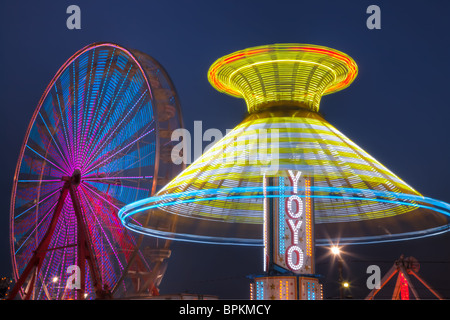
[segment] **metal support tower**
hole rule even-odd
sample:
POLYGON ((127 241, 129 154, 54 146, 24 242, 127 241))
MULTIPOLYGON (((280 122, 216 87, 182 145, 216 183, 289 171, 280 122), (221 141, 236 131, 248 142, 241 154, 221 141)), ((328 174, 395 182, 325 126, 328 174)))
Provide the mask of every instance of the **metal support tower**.
POLYGON ((365 300, 373 300, 376 294, 398 273, 398 277, 396 283, 392 297, 392 300, 409 300, 409 291, 410 289, 416 300, 420 299, 416 289, 414 285, 411 281, 410 275, 412 275, 416 278, 435 296, 442 301, 443 297, 430 286, 418 273, 420 265, 416 259, 412 257, 405 258, 402 254, 399 259, 395 261, 391 268, 382 279, 380 283, 380 287, 372 290, 365 300))
POLYGON ((75 170, 72 176, 62 176, 64 183, 49 226, 45 234, 33 254, 30 260, 8 296, 7 300, 13 300, 21 290, 27 279, 31 277, 23 293, 23 300, 29 300, 34 290, 35 284, 45 257, 48 252, 60 248, 49 248, 52 238, 66 199, 69 193, 73 204, 77 222, 77 244, 70 246, 77 246, 78 251, 77 256, 77 264, 80 269, 80 287, 77 291, 77 298, 81 300, 85 299, 85 291, 86 287, 85 274, 85 263, 88 262, 88 266, 92 275, 93 283, 93 287, 95 288, 96 298, 104 299, 112 296, 108 288, 103 288, 98 266, 92 248, 91 242, 87 231, 86 226, 76 190, 81 180, 81 174, 79 170, 75 170))

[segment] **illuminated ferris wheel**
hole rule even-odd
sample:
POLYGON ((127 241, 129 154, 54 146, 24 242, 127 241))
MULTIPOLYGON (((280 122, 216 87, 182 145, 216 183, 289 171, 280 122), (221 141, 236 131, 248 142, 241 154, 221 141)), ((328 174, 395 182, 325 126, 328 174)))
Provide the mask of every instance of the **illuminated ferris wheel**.
POLYGON ((170 156, 172 145, 170 138, 173 130, 183 127, 178 98, 171 80, 159 63, 149 56, 136 50, 128 50, 113 43, 95 43, 78 51, 62 66, 47 87, 31 119, 21 150, 15 173, 11 200, 10 217, 11 250, 14 276, 16 283, 8 298, 13 299, 19 293, 23 299, 88 299, 113 297, 140 293, 154 295, 164 272, 166 259, 170 254, 167 241, 154 240, 133 235, 121 225, 116 213, 125 204, 151 196, 183 168, 172 163, 170 156))

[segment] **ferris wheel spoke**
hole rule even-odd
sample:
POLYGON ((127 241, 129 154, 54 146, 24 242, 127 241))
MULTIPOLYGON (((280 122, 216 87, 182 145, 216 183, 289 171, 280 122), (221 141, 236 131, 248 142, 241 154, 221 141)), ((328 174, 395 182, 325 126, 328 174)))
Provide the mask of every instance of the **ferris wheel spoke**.
POLYGON ((79 82, 77 70, 76 65, 79 63, 73 63, 68 70, 68 74, 70 75, 70 82, 73 89, 72 99, 73 103, 72 114, 72 123, 71 123, 73 142, 71 153, 72 154, 71 161, 73 167, 75 167, 75 159, 74 155, 78 154, 79 144, 77 132, 78 128, 78 123, 79 119, 78 114, 79 110, 78 106, 79 102, 78 92, 79 92, 79 82))
MULTIPOLYGON (((113 114, 116 109, 115 106, 117 97, 119 97, 119 95, 122 91, 122 89, 126 81, 127 77, 126 77, 124 77, 119 87, 118 88, 116 87, 114 88, 116 92, 114 97, 112 100, 111 104, 108 109, 107 107, 108 112, 104 119, 109 119, 111 118, 111 114, 113 114)), ((106 134, 104 133, 106 132, 102 132, 96 135, 96 136, 101 137, 102 137, 106 134)), ((96 146, 91 150, 95 151, 97 150, 96 143, 94 143, 90 144, 96 146)), ((127 75, 128 76, 129 73, 131 69, 131 66, 128 70, 127 75)), ((86 151, 86 154, 91 153, 88 151, 86 151)), ((116 118, 120 119, 120 116, 116 118)), ((103 127, 103 131, 106 129, 104 128, 103 127)), ((94 140, 95 138, 95 136, 94 135, 94 140)))
MULTIPOLYGON (((121 244, 118 249, 124 256, 126 262, 130 257, 131 251, 135 250, 137 244, 135 238, 129 236, 126 229, 119 227, 121 224, 116 214, 103 214, 101 215, 95 215, 97 222, 101 219, 102 220, 100 226, 101 226, 104 236, 107 237, 107 233, 102 229, 107 228, 111 228, 110 232, 111 238, 113 238, 121 244)), ((94 197, 99 195, 98 193, 92 190, 88 190, 93 192, 93 196, 88 194, 89 193, 84 193, 84 197, 87 197, 89 207, 91 208, 91 212, 94 212, 92 206, 94 202, 94 197)), ((122 261, 119 256, 119 251, 113 250, 113 254, 117 261, 121 265, 121 269, 124 270, 122 263, 122 261)), ((112 240, 107 239, 109 243, 112 240)), ((140 252, 142 250, 137 250, 140 252)))
MULTIPOLYGON (((125 115, 121 117, 116 117, 121 120, 116 124, 112 125, 108 132, 104 133, 103 131, 101 135, 98 135, 102 137, 99 141, 92 145, 91 151, 85 160, 84 164, 88 164, 92 162, 94 158, 98 156, 99 152, 108 146, 114 138, 118 136, 120 132, 124 130, 124 128, 122 125, 124 121, 129 120, 129 118, 135 110, 136 107, 141 100, 145 95, 148 92, 146 91, 141 94, 141 95, 136 103, 128 111, 125 115)), ((128 136, 129 132, 125 132, 125 136, 128 136)), ((149 125, 153 125, 153 121, 149 125)))
POLYGON ((118 210, 120 210, 120 208, 113 203, 102 196, 97 192, 93 190, 91 189, 93 188, 88 187, 87 184, 83 184, 84 187, 92 193, 96 195, 99 198, 113 207, 118 210))
POLYGON ((86 180, 95 180, 97 176, 101 180, 118 180, 135 179, 139 177, 143 179, 150 179, 154 177, 152 176, 141 175, 134 169, 141 168, 146 168, 152 170, 155 165, 149 162, 144 162, 145 159, 139 159, 139 157, 133 155, 134 152, 122 152, 120 157, 115 157, 112 161, 101 164, 101 167, 95 169, 95 173, 93 172, 89 173, 86 180), (97 173, 99 172, 109 172, 109 177, 103 177, 97 173), (131 163, 125 168, 122 167, 128 163, 131 163))
MULTIPOLYGON (((94 138, 94 142, 90 144, 94 147, 90 149, 92 150, 85 153, 88 154, 93 151, 97 150, 97 137, 104 137, 105 133, 106 132, 98 132, 99 129, 104 130, 106 129, 100 125, 102 121, 99 120, 109 119, 114 110, 116 110, 115 106, 116 100, 122 90, 123 87, 125 83, 129 73, 131 70, 131 66, 128 70, 127 75, 123 80, 120 86, 116 92, 115 95, 114 99, 112 101, 110 106, 104 108, 104 112, 107 112, 100 118, 96 120, 98 121, 93 121, 93 123, 96 123, 95 130, 95 134, 89 135, 94 138)), ((110 64, 111 66, 112 58, 111 60, 110 64)), ((120 119, 120 116, 116 118, 120 119)), ((95 119, 95 114, 93 118, 95 119)), ((110 65, 108 68, 109 69, 110 65)), ((102 91, 103 93, 103 88, 102 91)))
MULTIPOLYGON (((99 105, 103 106, 104 99, 107 91, 106 88, 114 87, 112 86, 111 85, 111 78, 112 74, 110 74, 111 66, 114 59, 113 58, 116 51, 116 49, 114 49, 110 52, 108 52, 108 57, 105 62, 105 65, 108 64, 108 66, 102 78, 102 85, 98 99, 99 105)), ((98 121, 99 123, 101 119, 104 119, 105 113, 111 112, 112 108, 109 108, 105 107, 103 108, 98 108, 98 113, 96 108, 96 111, 99 115, 102 111, 103 112, 102 116, 98 117, 98 121)), ((94 138, 98 132, 96 131, 91 133, 94 138)), ((96 128, 96 129, 100 128, 100 124, 96 128)))
POLYGON ((109 160, 121 152, 125 150, 146 136, 151 133, 156 129, 153 128, 151 129, 140 136, 123 147, 116 151, 112 154, 108 156, 108 153, 106 159, 101 158, 98 160, 94 162, 87 168, 85 170, 88 174, 95 170, 106 163, 109 160))
MULTIPOLYGON (((112 175, 110 176, 119 179, 128 179, 125 177, 117 177, 114 175, 120 175, 124 172, 131 168, 140 167, 146 167, 146 165, 142 165, 143 162, 144 164, 146 160, 149 159, 155 155, 155 151, 147 152, 143 151, 147 154, 145 156, 141 157, 135 157, 138 159, 134 162, 133 162, 124 168, 117 171, 112 175)), ((142 179, 151 179, 154 177, 152 176, 142 176, 142 179)), ((130 179, 134 179, 131 177, 127 178, 130 179)))
POLYGON ((85 183, 82 188, 84 192, 84 196, 89 199, 90 206, 94 211, 90 212, 96 212, 96 219, 102 219, 103 226, 108 228, 119 229, 120 223, 116 216, 117 208, 112 203, 99 193, 103 193, 99 190, 94 190, 94 188, 89 188, 85 183), (97 203, 97 209, 93 208, 92 207, 94 203, 97 203))
POLYGON ((34 180, 22 179, 17 181, 19 183, 46 183, 61 182, 61 179, 54 179, 40 180, 38 179, 34 180))
POLYGON ((43 156, 36 151, 28 145, 26 145, 27 148, 44 160, 48 163, 52 165, 53 165, 53 167, 60 170, 61 172, 62 173, 66 173, 64 174, 69 175, 69 172, 65 169, 62 168, 51 161, 44 156, 43 156))
MULTIPOLYGON (((16 215, 14 217, 15 220, 19 218, 34 208, 40 205, 61 190, 61 186, 54 191, 48 195, 46 196, 41 200, 37 202, 30 207, 16 215)), ((34 202, 35 199, 30 199, 30 201, 34 202)), ((19 208, 16 209, 20 209, 20 206, 19 208)))
MULTIPOLYGON (((86 207, 90 213, 91 225, 97 225, 103 236, 110 244, 117 242, 122 235, 122 231, 120 227, 120 223, 115 218, 115 214, 111 214, 105 207, 100 205, 101 202, 95 194, 93 194, 84 190, 83 193, 83 201, 86 202, 86 207)), ((116 258, 120 263, 120 259, 114 246, 110 246, 115 253, 116 258)))
MULTIPOLYGON (((40 118, 50 136, 59 152, 61 159, 61 161, 65 163, 68 168, 71 168, 73 163, 73 155, 67 142, 65 138, 64 131, 61 135, 61 128, 64 123, 63 122, 62 116, 56 107, 56 101, 55 103, 53 98, 49 103, 46 102, 42 107, 38 114, 40 118)), ((56 95, 55 93, 51 91, 52 95, 56 95)), ((38 122, 39 118, 36 118, 36 122, 38 122)))
MULTIPOLYGON (((90 193, 90 196, 87 192, 83 193, 89 198, 89 201, 91 207, 93 202, 94 204, 94 198, 100 201, 110 205, 114 206, 111 202, 104 197, 99 193, 103 193, 101 191, 97 189, 95 190, 94 191, 95 187, 89 187, 88 188, 86 184, 83 184, 83 189, 85 186, 90 193)), ((117 216, 117 214, 107 214, 105 215, 101 215, 101 218, 104 219, 108 218, 108 224, 104 224, 104 225, 108 225, 112 227, 113 228, 118 230, 116 233, 122 234, 125 230, 124 229, 119 227, 120 226, 120 222, 117 216)), ((105 208, 104 204, 103 206, 102 204, 101 208, 105 208)), ((116 207, 115 210, 117 210, 116 207)), ((106 222, 106 220, 103 221, 106 222)), ((133 241, 133 239, 130 240, 133 241)))
POLYGON ((128 184, 121 183, 121 184, 114 183, 112 184, 107 181, 84 181, 83 185, 88 187, 91 191, 96 192, 100 196, 103 194, 107 195, 113 199, 118 204, 124 204, 136 201, 139 199, 144 198, 150 193, 151 187, 140 186, 142 183, 139 178, 134 180, 129 180, 130 183, 128 184))
POLYGON ((28 241, 32 235, 36 234, 35 233, 38 229, 49 216, 49 214, 53 211, 57 204, 57 202, 55 202, 47 212, 40 220, 38 224, 32 229, 28 230, 28 235, 27 237, 17 249, 16 249, 15 253, 17 256, 19 252, 26 243, 28 243, 28 241))
POLYGON ((70 168, 70 165, 66 157, 61 150, 59 145, 55 139, 54 138, 54 134, 52 134, 44 118, 41 113, 40 111, 38 114, 48 133, 48 135, 51 139, 52 142, 53 140, 53 144, 58 152, 59 156, 66 166, 66 167, 70 168))
MULTIPOLYGON (((63 132, 63 136, 65 140, 66 146, 71 146, 71 144, 69 141, 68 134, 67 129, 68 131, 68 125, 65 120, 65 112, 63 112, 63 110, 61 106, 60 98, 63 94, 64 93, 58 91, 58 86, 56 85, 52 88, 54 88, 53 100, 56 100, 55 106, 56 104, 58 107, 59 112, 58 114, 61 121, 61 127, 63 132)), ((72 155, 72 159, 74 159, 73 154, 72 155)), ((66 109, 64 104, 64 110, 66 109)), ((70 150, 70 148, 67 149, 70 150)))
MULTIPOLYGON (((122 271, 124 267, 120 258, 109 236, 113 237, 113 232, 107 233, 105 230, 106 225, 99 220, 99 214, 92 214, 97 211, 93 207, 93 198, 86 193, 85 190, 93 191, 91 190, 82 188, 84 192, 81 192, 81 197, 83 202, 85 203, 86 207, 91 214, 87 215, 87 218, 90 222, 91 229, 95 224, 101 231, 103 236, 108 243, 114 254, 114 256, 122 271)), ((104 218, 104 215, 100 215, 100 218, 104 218)))
POLYGON ((78 136, 80 139, 79 147, 80 146, 79 152, 77 155, 77 166, 81 167, 83 163, 90 144, 87 140, 92 139, 93 136, 89 134, 92 126, 95 122, 95 114, 97 109, 99 109, 94 107, 98 102, 97 97, 98 93, 97 86, 90 85, 92 82, 96 83, 98 71, 102 74, 103 70, 102 68, 94 67, 93 68, 94 58, 96 54, 95 48, 91 53, 92 56, 91 61, 91 65, 89 71, 89 79, 87 85, 86 91, 86 95, 84 101, 84 106, 82 116, 82 122, 80 131, 78 132, 78 136))
POLYGON ((57 115, 61 122, 60 126, 64 134, 60 137, 64 137, 66 142, 66 148, 71 158, 71 171, 73 171, 76 166, 75 159, 77 145, 76 136, 74 133, 74 127, 77 123, 76 113, 78 100, 77 99, 75 87, 77 89, 76 77, 74 77, 74 66, 72 66, 72 70, 68 69, 56 82, 54 87, 58 94, 58 105, 60 113, 57 115))
MULTIPOLYGON (((56 250, 50 250, 49 255, 47 255, 43 263, 41 268, 42 272, 40 272, 41 277, 40 281, 44 284, 40 288, 38 293, 38 297, 42 296, 42 291, 46 289, 46 282, 51 282, 47 280, 50 278, 52 283, 60 283, 61 275, 57 281, 53 281, 53 279, 57 273, 53 273, 51 276, 51 266, 58 266, 59 264, 54 262, 58 259, 56 256, 56 250)), ((58 223, 53 237, 50 246, 55 247, 54 242, 61 237, 61 232, 62 228, 60 223, 58 223)))

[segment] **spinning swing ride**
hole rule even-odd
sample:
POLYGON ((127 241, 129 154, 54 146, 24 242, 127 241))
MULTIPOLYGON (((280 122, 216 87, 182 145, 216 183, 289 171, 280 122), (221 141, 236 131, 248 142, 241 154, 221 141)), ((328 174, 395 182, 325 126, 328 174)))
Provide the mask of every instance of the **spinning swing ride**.
POLYGON ((208 79, 211 85, 220 92, 245 100, 248 112, 247 117, 154 196, 124 206, 119 212, 119 217, 128 229, 150 236, 181 241, 228 245, 259 246, 264 247, 263 274, 254 278, 251 289, 253 299, 321 299, 322 293, 315 270, 314 246, 325 246, 400 241, 440 234, 449 231, 450 204, 423 196, 323 118, 319 111, 322 96, 340 91, 348 87, 357 76, 358 68, 354 60, 344 53, 334 49, 316 45, 289 43, 254 47, 234 52, 216 60, 208 70, 208 79), (160 227, 159 223, 142 225, 141 221, 149 216, 151 221, 177 221, 176 229, 168 230, 160 227))

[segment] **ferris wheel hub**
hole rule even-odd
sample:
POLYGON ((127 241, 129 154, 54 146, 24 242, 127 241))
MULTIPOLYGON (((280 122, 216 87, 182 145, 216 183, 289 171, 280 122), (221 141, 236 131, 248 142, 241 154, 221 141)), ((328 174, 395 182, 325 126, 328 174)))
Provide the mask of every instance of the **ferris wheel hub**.
POLYGON ((73 173, 71 178, 72 184, 76 185, 76 186, 80 184, 81 180, 81 171, 79 169, 75 169, 73 173))
POLYGON ((75 169, 72 175, 73 176, 64 176, 60 179, 63 181, 70 182, 72 185, 77 186, 80 184, 81 180, 81 172, 79 169, 75 169))

